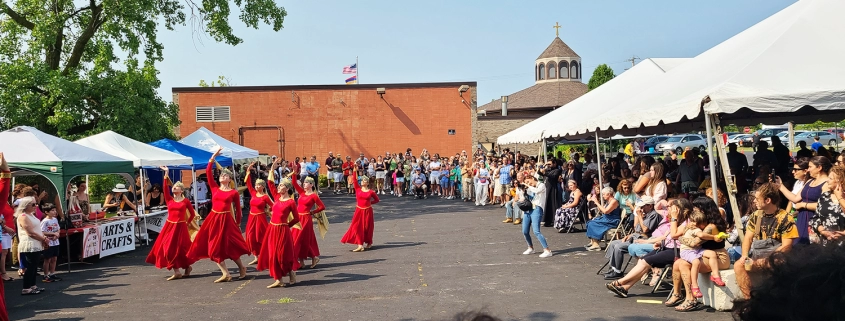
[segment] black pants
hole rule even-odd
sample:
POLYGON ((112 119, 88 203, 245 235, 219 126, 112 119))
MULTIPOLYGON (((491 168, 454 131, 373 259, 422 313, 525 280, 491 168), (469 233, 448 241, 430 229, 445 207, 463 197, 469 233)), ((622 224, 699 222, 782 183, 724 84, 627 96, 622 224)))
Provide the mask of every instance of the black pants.
POLYGON ((40 250, 39 252, 24 252, 20 253, 22 257, 24 265, 26 269, 25 273, 23 277, 23 289, 27 289, 32 287, 36 285, 36 281, 38 265, 41 254, 40 250))
MULTIPOLYGON (((319 190, 319 179, 318 175, 313 175, 309 174, 308 177, 311 177, 314 181, 314 188, 315 190, 319 190)), ((332 188, 332 186, 329 186, 329 188, 332 188)))

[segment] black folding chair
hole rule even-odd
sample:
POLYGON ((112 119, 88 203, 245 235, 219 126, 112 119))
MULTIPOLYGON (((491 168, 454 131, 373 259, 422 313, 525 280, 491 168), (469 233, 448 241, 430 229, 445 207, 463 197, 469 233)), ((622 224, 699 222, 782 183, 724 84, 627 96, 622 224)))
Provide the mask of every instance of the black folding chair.
MULTIPOLYGON (((608 259, 600 268, 597 272, 596 274, 599 275, 603 274, 608 273, 612 270, 609 267, 606 271, 605 268, 609 266, 610 260, 608 259)), ((621 270, 621 274, 622 272, 624 274, 634 257, 629 255, 629 257, 625 264, 621 270)))
POLYGON ((577 222, 573 222, 568 229, 566 233, 571 233, 574 231, 586 231, 587 211, 587 205, 586 198, 582 196, 579 201, 577 218, 578 220, 577 224, 582 225, 580 230, 577 229, 573 230, 573 229, 577 222))

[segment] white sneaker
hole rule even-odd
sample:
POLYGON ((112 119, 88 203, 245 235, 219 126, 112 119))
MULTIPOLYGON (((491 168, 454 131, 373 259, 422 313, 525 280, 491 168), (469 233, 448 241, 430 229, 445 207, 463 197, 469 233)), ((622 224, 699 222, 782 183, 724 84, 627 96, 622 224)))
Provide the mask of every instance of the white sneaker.
POLYGON ((544 251, 543 253, 538 256, 541 258, 545 258, 553 256, 553 253, 550 251, 544 251))
POLYGON ((535 250, 531 248, 528 249, 521 254, 526 255, 534 254, 535 252, 535 250))

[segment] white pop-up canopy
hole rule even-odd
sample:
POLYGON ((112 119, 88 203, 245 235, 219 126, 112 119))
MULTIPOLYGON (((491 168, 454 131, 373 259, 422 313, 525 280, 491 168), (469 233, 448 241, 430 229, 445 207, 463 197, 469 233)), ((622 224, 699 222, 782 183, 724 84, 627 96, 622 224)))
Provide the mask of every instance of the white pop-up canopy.
POLYGON ((845 19, 840 18, 845 9, 845 0, 801 0, 681 65, 638 94, 630 96, 625 102, 597 115, 592 109, 575 116, 577 120, 574 124, 559 127, 560 136, 577 136, 596 131, 602 135, 686 131, 704 128, 704 114, 718 114, 722 123, 742 125, 763 123, 810 122, 822 119, 845 119, 845 59, 845 42, 835 40, 845 33, 845 19))
POLYGON ((230 158, 234 160, 239 160, 257 158, 259 155, 258 151, 233 143, 205 128, 206 127, 201 127, 196 131, 179 141, 180 143, 211 152, 216 152, 218 146, 223 148, 222 155, 230 158))
POLYGON ((111 131, 105 131, 105 132, 75 141, 75 143, 84 146, 98 150, 117 157, 133 161, 134 167, 152 167, 165 166, 188 165, 192 164, 191 158, 143 143, 132 139, 111 131))
POLYGON ((546 138, 563 136, 559 129, 576 126, 584 121, 584 117, 595 117, 604 111, 623 103, 632 96, 652 85, 669 71, 692 59, 688 58, 653 58, 643 60, 635 66, 616 77, 610 81, 561 107, 502 136, 497 139, 497 144, 530 143, 538 142, 546 138))

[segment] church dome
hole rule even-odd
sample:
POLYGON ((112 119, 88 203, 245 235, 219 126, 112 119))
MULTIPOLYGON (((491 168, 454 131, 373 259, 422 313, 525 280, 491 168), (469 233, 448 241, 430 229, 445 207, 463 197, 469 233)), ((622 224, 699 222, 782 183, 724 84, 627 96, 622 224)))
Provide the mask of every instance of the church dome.
POLYGON ((537 59, 538 60, 550 58, 566 57, 569 58, 581 58, 571 48, 558 37, 556 37, 553 41, 537 59))

